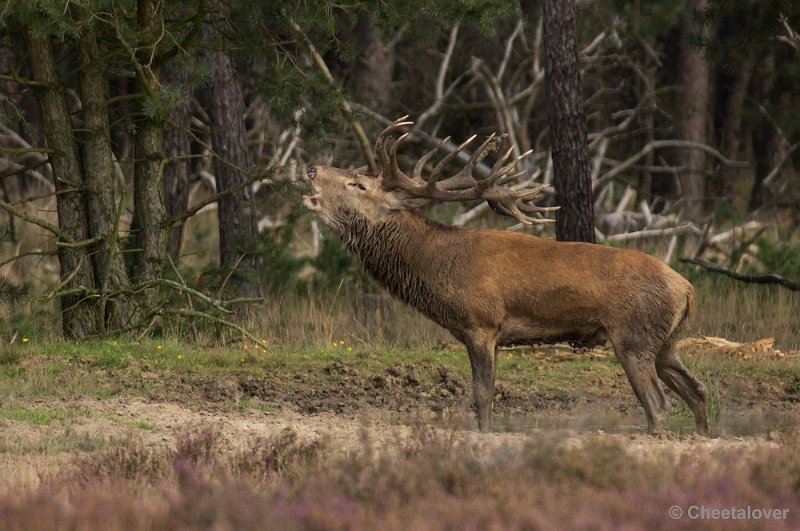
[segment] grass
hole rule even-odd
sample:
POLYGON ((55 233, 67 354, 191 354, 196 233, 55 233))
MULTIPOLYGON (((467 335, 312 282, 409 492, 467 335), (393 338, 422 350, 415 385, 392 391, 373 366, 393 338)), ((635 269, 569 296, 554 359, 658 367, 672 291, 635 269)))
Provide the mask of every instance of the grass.
POLYGON ((779 347, 788 350, 800 350, 800 292, 794 292, 775 286, 748 285, 721 277, 713 277, 706 275, 694 280, 698 303, 696 315, 689 323, 686 334, 715 336, 737 341, 750 341, 774 336, 779 347))
MULTIPOLYGON (((409 349, 358 347, 348 351, 346 342, 321 348, 273 345, 269 339, 267 347, 248 344, 208 348, 171 340, 115 341, 75 343, 61 342, 27 344, 17 366, 3 366, 7 373, 0 375, 0 417, 40 425, 69 426, 79 418, 97 418, 146 432, 157 428, 150 422, 90 411, 56 407, 29 407, 32 401, 46 404, 83 401, 87 397, 102 399, 136 396, 151 400, 176 402, 194 408, 215 407, 243 414, 250 411, 268 415, 287 401, 302 412, 357 412, 367 404, 404 420, 445 410, 452 422, 471 425, 471 370, 464 348, 419 348, 409 349)), ((625 417, 639 426, 645 418, 615 357, 542 355, 542 351, 518 350, 502 353, 499 359, 496 410, 503 420, 498 429, 520 430, 530 425, 572 427, 584 425, 616 427, 625 417)), ((757 433, 771 424, 781 428, 795 423, 782 417, 760 419, 748 415, 754 404, 763 404, 769 414, 800 400, 800 362, 799 358, 772 359, 760 357, 744 359, 716 354, 693 353, 683 356, 689 369, 705 383, 709 393, 709 419, 725 433, 757 433), (752 417, 752 428, 741 424, 752 417)), ((692 416, 682 401, 673 396, 672 429, 677 432, 693 432, 692 416)))
MULTIPOLYGON (((0 395, 16 400, 53 397, 66 399, 89 396, 108 398, 122 393, 148 396, 161 386, 160 377, 166 381, 182 375, 223 373, 271 379, 290 387, 298 374, 336 383, 355 375, 363 377, 397 371, 412 371, 421 384, 429 384, 441 378, 441 366, 467 381, 471 378, 469 360, 463 348, 417 348, 409 349, 360 347, 350 350, 340 345, 320 348, 271 345, 267 348, 244 345, 207 348, 174 341, 146 340, 139 342, 116 340, 75 343, 54 341, 27 345, 17 364, 0 366, 0 395)), ((619 378, 623 371, 614 357, 597 358, 575 356, 565 360, 543 358, 537 352, 519 350, 501 353, 498 364, 498 380, 504 384, 531 388, 540 393, 560 393, 595 385, 600 386, 610 379, 619 378)), ((788 360, 760 358, 746 360, 714 355, 696 355, 687 358, 687 365, 705 381, 745 379, 760 379, 776 381, 797 381, 800 377, 800 364, 788 360)))
POLYGON ((83 408, 61 408, 55 409, 35 408, 31 409, 19 408, 18 409, 0 410, 0 418, 30 423, 40 425, 50 425, 55 421, 63 421, 79 417, 88 417, 92 413, 83 408))

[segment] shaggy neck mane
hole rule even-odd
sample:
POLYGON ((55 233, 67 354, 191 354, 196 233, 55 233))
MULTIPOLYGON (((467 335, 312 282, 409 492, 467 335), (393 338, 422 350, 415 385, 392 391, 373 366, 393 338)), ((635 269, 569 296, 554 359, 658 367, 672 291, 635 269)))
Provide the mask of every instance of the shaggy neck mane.
POLYGON ((348 250, 356 255, 364 268, 376 281, 394 296, 416 308, 429 317, 443 325, 453 317, 456 310, 435 294, 435 290, 431 290, 428 271, 418 266, 426 262, 419 254, 425 252, 424 241, 429 241, 429 233, 450 232, 451 228, 437 224, 420 215, 413 213, 403 213, 385 218, 377 222, 372 222, 356 211, 349 210, 340 213, 341 227, 340 237, 348 250))

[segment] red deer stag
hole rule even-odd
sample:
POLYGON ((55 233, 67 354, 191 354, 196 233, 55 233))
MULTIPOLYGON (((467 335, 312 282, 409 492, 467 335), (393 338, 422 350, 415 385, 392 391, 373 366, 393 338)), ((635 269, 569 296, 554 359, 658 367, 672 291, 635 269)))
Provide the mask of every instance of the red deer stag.
POLYGON ((559 242, 510 231, 456 228, 434 223, 415 210, 432 200, 444 201, 487 200, 497 210, 528 224, 546 222, 534 213, 552 210, 531 204, 543 187, 515 191, 503 185, 519 176, 514 170, 525 154, 509 162, 510 149, 497 159, 488 177, 478 180, 472 176, 473 169, 501 140, 493 135, 476 149, 459 173, 440 180, 440 174, 475 137, 469 139, 435 165, 426 179, 421 174, 441 144, 418 160, 410 177, 397 166, 397 148, 408 134, 400 136, 387 153, 387 144, 393 132, 409 124, 403 117, 381 132, 375 146, 382 170, 379 175, 329 167, 308 166, 307 173, 314 195, 303 197, 304 205, 334 230, 367 271, 381 286, 443 327, 466 346, 472 368, 474 400, 480 429, 490 427, 498 347, 563 341, 589 346, 611 342, 638 399, 643 405, 651 435, 663 430, 670 403, 658 379, 680 396, 692 410, 699 434, 709 435, 705 386, 688 372, 675 351, 676 336, 685 318, 693 312, 696 299, 692 285, 667 265, 644 253, 587 243, 559 242))

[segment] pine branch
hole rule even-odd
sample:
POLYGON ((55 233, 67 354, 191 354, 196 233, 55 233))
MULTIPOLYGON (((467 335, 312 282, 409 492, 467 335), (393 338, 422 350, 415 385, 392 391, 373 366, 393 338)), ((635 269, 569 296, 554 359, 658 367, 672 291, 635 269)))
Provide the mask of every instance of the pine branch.
POLYGON ((31 215, 14 207, 10 204, 4 201, 0 201, 0 208, 12 215, 33 224, 41 227, 55 235, 68 244, 75 244, 77 243, 70 235, 43 219, 31 215))
MULTIPOLYGON (((370 143, 360 123, 356 120, 350 104, 347 100, 342 100, 340 104, 343 111, 350 119, 352 127, 370 171, 374 173, 378 173, 378 166, 370 143)), ((314 62, 328 82, 335 85, 335 81, 328 67, 323 58, 309 38, 296 22, 290 18, 289 21, 293 28, 300 36, 305 43, 314 62)))

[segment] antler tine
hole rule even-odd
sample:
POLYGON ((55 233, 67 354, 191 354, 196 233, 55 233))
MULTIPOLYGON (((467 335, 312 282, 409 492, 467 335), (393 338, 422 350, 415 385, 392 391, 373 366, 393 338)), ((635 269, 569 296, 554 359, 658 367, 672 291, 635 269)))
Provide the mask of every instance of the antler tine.
POLYGON ((436 179, 443 168, 466 147, 470 144, 477 138, 477 133, 463 142, 454 150, 444 157, 434 168, 428 178, 428 184, 430 188, 432 182, 435 188, 436 179))
POLYGON ((513 152, 513 146, 510 146, 504 153, 495 163, 492 168, 491 173, 492 174, 499 170, 513 152))
POLYGON ((511 209, 511 216, 515 218, 524 224, 533 225, 546 224, 555 222, 555 219, 533 217, 526 214, 521 210, 519 204, 515 203, 511 209))
POLYGON ((449 141, 451 137, 447 136, 442 140, 431 150, 420 158, 419 160, 415 165, 412 175, 412 179, 416 181, 425 182, 422 176, 422 171, 424 167, 430 159, 432 157, 436 154, 441 147, 449 141))
POLYGON ((390 161, 390 170, 393 176, 405 175, 400 169, 397 160, 397 150, 399 145, 408 137, 410 133, 405 133, 397 138, 393 144, 391 148, 390 161))
POLYGON ((528 225, 537 224, 545 224, 554 222, 555 220, 546 218, 534 217, 527 214, 529 213, 557 211, 560 207, 537 207, 527 204, 520 198, 510 202, 491 200, 490 202, 495 210, 502 214, 512 217, 523 223, 528 225))
POLYGON ((502 186, 516 180, 520 177, 526 174, 526 170, 523 170, 518 172, 502 176, 501 178, 497 179, 496 183, 498 186, 502 186))
POLYGON ((483 198, 490 202, 495 210, 501 213, 515 218, 519 221, 526 224, 539 224, 552 222, 552 220, 535 217, 528 214, 552 212, 557 210, 561 207, 540 207, 529 203, 539 197, 544 189, 548 188, 548 185, 539 185, 532 189, 513 190, 499 186, 495 186, 485 191, 482 195, 483 198))
POLYGON ((398 145, 408 136, 408 132, 402 135, 393 143, 391 150, 391 155, 387 152, 386 145, 393 132, 403 127, 414 124, 409 121, 403 121, 409 116, 404 116, 396 120, 389 126, 384 129, 379 135, 375 145, 375 149, 380 161, 381 171, 381 187, 387 190, 397 187, 405 187, 413 182, 410 178, 401 171, 397 163, 396 157, 398 145))
POLYGON ((386 149, 386 145, 392 134, 396 130, 409 125, 413 125, 414 122, 410 121, 404 121, 409 117, 406 115, 397 119, 380 133, 375 144, 375 149, 380 161, 381 169, 385 171, 387 169, 391 167, 391 161, 386 149))
POLYGON ((531 202, 540 196, 546 185, 537 186, 532 189, 525 189, 521 184, 516 190, 503 186, 525 174, 525 171, 517 171, 518 164, 532 154, 532 150, 527 151, 509 161, 513 153, 513 147, 507 148, 492 166, 487 177, 483 179, 476 179, 472 174, 476 166, 508 136, 491 134, 474 150, 460 171, 448 178, 438 181, 439 175, 449 163, 475 141, 478 135, 473 135, 443 157, 435 166, 426 179, 421 176, 427 163, 446 144, 450 141, 450 137, 445 138, 417 161, 410 177, 400 170, 397 160, 398 147, 408 138, 409 133, 400 134, 387 152, 387 145, 393 132, 412 123, 405 121, 407 116, 396 120, 380 133, 375 146, 381 165, 383 190, 400 190, 412 198, 448 201, 487 200, 498 212, 515 218, 524 224, 539 224, 552 222, 552 220, 540 218, 539 214, 556 211, 559 207, 538 207, 531 202))
POLYGON ((397 150, 398 146, 411 134, 407 132, 398 137, 393 144, 391 148, 391 160, 396 163, 396 158, 397 150))
POLYGON ((451 177, 437 183, 442 190, 458 190, 456 189, 472 186, 480 186, 482 181, 478 181, 472 176, 472 172, 475 166, 487 156, 490 152, 494 151, 507 135, 502 135, 498 136, 492 132, 484 141, 473 153, 460 171, 451 177))
MULTIPOLYGON (((492 183, 496 182, 500 177, 504 177, 510 172, 523 160, 532 154, 534 150, 528 150, 515 158, 515 159, 498 170, 495 168, 504 161, 498 161, 499 164, 497 164, 493 167, 492 172, 489 179, 486 180, 492 179, 492 183), (497 172, 495 175, 495 171, 497 172)), ((526 173, 523 171, 514 175, 519 175, 526 173)))

